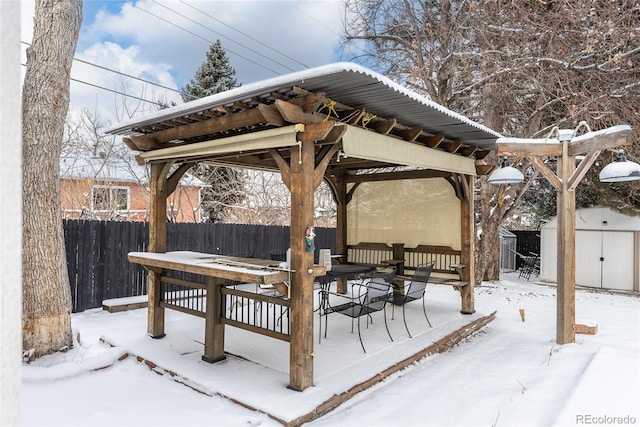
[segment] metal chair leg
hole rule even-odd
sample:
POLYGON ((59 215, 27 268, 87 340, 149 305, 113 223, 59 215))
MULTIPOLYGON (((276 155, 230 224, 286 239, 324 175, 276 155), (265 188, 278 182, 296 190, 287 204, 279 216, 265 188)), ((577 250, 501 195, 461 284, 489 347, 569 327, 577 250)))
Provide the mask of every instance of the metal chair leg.
POLYGON ((423 309, 425 316, 426 319, 430 327, 432 328, 432 326, 429 319, 427 315, 425 301, 424 297, 422 300, 423 304, 423 309))
POLYGON ((405 327, 410 338, 412 338, 412 336, 410 332, 406 321, 405 308, 406 304, 403 304, 403 319, 405 327))

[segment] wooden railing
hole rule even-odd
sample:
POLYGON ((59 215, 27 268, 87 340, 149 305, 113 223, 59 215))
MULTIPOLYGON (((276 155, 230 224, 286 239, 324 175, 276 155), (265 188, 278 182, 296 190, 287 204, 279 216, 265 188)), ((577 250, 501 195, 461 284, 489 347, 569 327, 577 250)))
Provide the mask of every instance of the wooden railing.
MULTIPOLYGON (((233 326, 256 333, 285 341, 290 341, 289 304, 289 300, 274 296, 260 294, 236 289, 232 286, 219 288, 222 294, 221 302, 223 306, 220 311, 222 315, 221 323, 233 326)), ((161 306, 167 308, 204 318, 207 310, 205 303, 207 288, 204 283, 165 276, 161 276, 161 281, 163 289, 161 306)))
POLYGON ((453 249, 449 246, 435 245, 419 245, 414 248, 407 248, 401 243, 390 245, 384 243, 362 242, 355 245, 347 245, 347 262, 381 267, 396 266, 398 275, 404 276, 413 274, 419 265, 435 262, 430 282, 461 287, 466 286, 467 282, 462 281, 461 272, 464 267, 461 263, 461 251, 453 249))

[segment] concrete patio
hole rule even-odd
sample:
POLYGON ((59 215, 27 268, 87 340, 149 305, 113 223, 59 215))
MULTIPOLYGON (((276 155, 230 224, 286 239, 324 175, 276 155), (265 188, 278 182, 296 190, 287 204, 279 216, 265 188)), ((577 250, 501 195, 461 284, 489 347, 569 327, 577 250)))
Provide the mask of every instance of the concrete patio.
POLYGON ((427 311, 433 328, 428 327, 419 300, 406 306, 407 321, 414 337, 410 339, 403 324, 401 307, 396 307, 395 319, 391 321, 391 306, 387 307, 389 329, 394 340, 390 341, 385 329, 382 313, 374 313, 373 324, 367 328, 363 317, 362 336, 367 353, 362 351, 356 331, 351 334, 351 318, 336 314, 330 315, 327 338, 318 345, 318 315, 314 320, 314 385, 301 392, 288 389, 289 343, 227 326, 225 340, 226 360, 213 364, 202 361, 204 337, 204 319, 171 310, 166 310, 166 337, 152 340, 146 333, 147 308, 113 313, 97 309, 85 313, 92 325, 100 324, 100 330, 93 331, 106 342, 123 350, 156 371, 207 395, 223 397, 243 406, 266 414, 286 426, 299 425, 329 411, 364 390, 395 374, 420 359, 448 349, 492 321, 496 313, 459 314, 459 294, 449 286, 429 285, 427 292, 427 311))

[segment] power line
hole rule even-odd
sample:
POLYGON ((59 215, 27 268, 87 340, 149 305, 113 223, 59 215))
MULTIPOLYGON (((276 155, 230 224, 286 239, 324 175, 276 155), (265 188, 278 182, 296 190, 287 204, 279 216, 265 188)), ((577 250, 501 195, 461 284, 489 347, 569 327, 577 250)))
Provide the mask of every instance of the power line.
MULTIPOLYGON (((176 89, 172 88, 138 77, 116 70, 78 58, 74 56, 73 60, 110 72, 117 74, 140 81, 145 83, 159 87, 182 95, 182 92, 176 89)), ((21 41, 21 43, 25 45, 30 46, 31 44, 27 42, 21 41)), ((198 98, 188 94, 186 94, 190 97, 194 99, 198 98)))
POLYGON ((151 0, 155 3, 164 8, 205 29, 210 31, 215 34, 232 42, 256 54, 289 70, 290 71, 294 71, 296 70, 271 58, 265 55, 260 52, 255 50, 250 47, 245 45, 210 28, 201 23, 196 21, 177 11, 176 10, 162 4, 155 0, 151 0))
POLYGON ((310 68, 309 66, 270 46, 257 39, 246 33, 230 25, 199 9, 192 5, 187 3, 183 0, 180 0, 180 2, 207 16, 212 19, 221 24, 233 30, 254 41, 276 53, 277 53, 294 62, 306 68, 310 68))
MULTIPOLYGON (((207 39, 193 32, 170 21, 157 15, 142 8, 137 4, 135 4, 135 7, 144 12, 165 22, 178 28, 199 38, 209 43, 209 44, 213 44, 213 41, 207 39)), ((254 61, 248 58, 229 49, 225 49, 229 52, 252 63, 273 73, 277 75, 280 73, 264 65, 254 61)))
MULTIPOLYGON (((166 105, 155 101, 151 101, 134 95, 131 95, 102 86, 92 83, 81 80, 71 77, 70 76, 70 81, 72 81, 96 88, 114 93, 125 97, 132 98, 145 102, 157 105, 161 107, 165 107, 166 105)), ((28 64, 21 63, 22 66, 26 67, 28 64)))

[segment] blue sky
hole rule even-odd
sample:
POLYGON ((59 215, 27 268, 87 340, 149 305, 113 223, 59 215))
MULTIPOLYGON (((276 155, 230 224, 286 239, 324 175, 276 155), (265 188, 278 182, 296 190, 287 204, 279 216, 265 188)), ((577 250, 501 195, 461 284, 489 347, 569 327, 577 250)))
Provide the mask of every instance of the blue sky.
MULTIPOLYGON (((297 1, 248 0, 212 0, 208 1, 162 0, 99 1, 85 0, 83 7, 83 23, 76 52, 72 73, 71 96, 72 108, 85 108, 96 112, 105 120, 115 122, 149 111, 156 107, 140 100, 157 100, 182 102, 175 91, 185 85, 205 59, 205 53, 211 44, 220 38, 239 81, 245 84, 307 68, 347 59, 340 56, 339 40, 342 33, 343 6, 341 0, 297 1), (148 84, 129 76, 150 81, 162 86, 148 84), (129 99, 113 92, 127 93, 129 99)), ((22 41, 30 43, 33 2, 24 1, 22 5, 22 41)))

